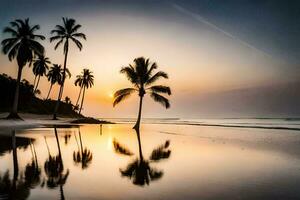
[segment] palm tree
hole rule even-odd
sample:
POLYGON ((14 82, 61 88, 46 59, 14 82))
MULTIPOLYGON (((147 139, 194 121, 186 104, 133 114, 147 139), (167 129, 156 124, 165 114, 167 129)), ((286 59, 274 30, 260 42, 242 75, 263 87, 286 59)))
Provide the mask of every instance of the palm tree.
MULTIPOLYGON (((62 82, 63 70, 61 67, 61 65, 55 64, 53 64, 53 65, 50 69, 47 75, 48 81, 50 82, 50 86, 48 94, 46 98, 46 100, 48 99, 51 91, 54 84, 58 83, 60 86, 62 82)), ((69 71, 67 67, 66 72, 66 76, 70 78, 71 77, 71 73, 69 71)))
POLYGON ((133 129, 138 130, 140 126, 141 115, 143 98, 147 91, 150 93, 150 97, 154 99, 154 101, 160 103, 167 108, 171 107, 170 106, 169 100, 165 97, 160 94, 164 94, 171 95, 171 90, 168 86, 158 85, 150 86, 160 78, 168 78, 168 76, 165 72, 161 71, 158 72, 153 75, 153 71, 158 68, 156 63, 150 63, 149 59, 145 59, 143 56, 138 58, 134 59, 134 65, 129 64, 129 66, 123 67, 120 72, 121 73, 125 74, 129 81, 133 84, 134 88, 127 88, 119 90, 114 94, 114 98, 113 107, 131 95, 132 93, 137 92, 140 98, 139 111, 137 121, 133 129))
POLYGON ((76 107, 78 105, 78 101, 81 95, 81 91, 83 90, 82 98, 81 101, 81 105, 79 110, 79 114, 80 114, 82 109, 85 95, 85 89, 87 89, 93 86, 94 84, 94 77, 89 69, 83 69, 83 70, 81 75, 77 75, 75 82, 75 86, 79 85, 80 86, 80 90, 78 98, 76 103, 76 107))
POLYGON ((47 75, 47 78, 50 83, 50 86, 48 94, 46 98, 46 100, 48 99, 51 91, 54 84, 58 83, 59 84, 61 83, 63 70, 62 71, 61 65, 55 64, 53 64, 53 65, 50 69, 47 75))
POLYGON ((11 37, 5 39, 1 42, 2 46, 2 50, 4 54, 7 54, 10 61, 16 58, 18 66, 18 70, 17 81, 14 98, 13 106, 8 118, 20 118, 17 113, 18 111, 19 87, 21 79, 23 66, 24 67, 28 62, 30 65, 35 55, 43 55, 44 51, 44 47, 36 40, 40 39, 44 41, 45 37, 41 35, 36 35, 35 32, 40 29, 40 26, 38 25, 31 26, 29 23, 29 18, 24 20, 18 19, 14 21, 10 22, 10 26, 5 27, 3 32, 11 35, 11 37))
POLYGON ((79 94, 77 99, 76 102, 75 107, 78 107, 79 110, 79 105, 78 105, 80 97, 81 97, 82 89, 83 88, 82 85, 83 80, 83 76, 80 74, 81 75, 77 75, 76 78, 75 82, 74 83, 76 87, 78 85, 80 88, 79 94))
POLYGON ((133 84, 134 88, 127 88, 119 90, 114 94, 114 99, 113 106, 115 106, 135 92, 139 92, 138 93, 140 99, 139 104, 139 110, 137 119, 136 123, 133 127, 136 131, 139 143, 140 151, 141 152, 140 136, 139 132, 141 116, 142 108, 143 98, 146 93, 150 93, 150 97, 156 102, 160 103, 168 109, 170 106, 169 100, 165 97, 160 94, 164 94, 171 95, 171 90, 168 86, 158 85, 153 86, 151 85, 161 78, 167 79, 168 75, 163 71, 159 71, 153 74, 154 70, 158 67, 156 63, 150 63, 149 59, 145 59, 143 56, 138 58, 134 59, 134 65, 129 64, 129 66, 123 67, 120 72, 126 75, 127 79, 133 84))
POLYGON ((73 41, 79 49, 80 50, 82 49, 82 45, 80 41, 77 39, 83 39, 87 40, 85 34, 78 32, 79 28, 81 28, 81 24, 76 24, 76 20, 67 18, 62 18, 63 22, 63 25, 56 25, 55 29, 50 32, 55 35, 50 38, 50 42, 57 41, 58 41, 55 46, 55 50, 56 49, 63 43, 64 43, 64 47, 63 52, 65 56, 64 61, 63 71, 62 82, 59 93, 53 116, 53 119, 57 119, 57 114, 59 106, 63 93, 64 83, 66 75, 67 61, 69 46, 69 41, 73 41))
MULTIPOLYGON (((50 63, 49 58, 44 56, 45 55, 41 55, 36 59, 34 60, 33 67, 33 72, 35 76, 35 80, 36 80, 37 77, 37 82, 34 90, 34 94, 37 89, 39 84, 40 78, 42 76, 46 75, 46 73, 49 68, 49 66, 48 66, 51 62, 50 63)), ((35 81, 34 82, 35 85, 35 81)))

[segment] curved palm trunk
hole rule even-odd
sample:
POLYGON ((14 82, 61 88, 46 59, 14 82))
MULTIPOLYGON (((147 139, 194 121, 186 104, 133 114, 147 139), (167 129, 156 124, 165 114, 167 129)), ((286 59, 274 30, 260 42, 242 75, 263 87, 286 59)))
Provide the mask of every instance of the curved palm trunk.
POLYGON ((137 121, 134 127, 132 128, 135 129, 137 136, 139 147, 139 151, 140 159, 143 160, 142 148, 141 145, 140 132, 140 128, 141 114, 142 110, 143 96, 140 96, 139 111, 137 121))
POLYGON ((36 93, 39 83, 40 79, 40 75, 38 75, 37 83, 34 90, 34 95, 36 93))
POLYGON ((48 100, 50 93, 52 89, 53 84, 51 84, 49 90, 48 94, 47 95, 46 100, 48 100))
POLYGON ((84 86, 83 90, 83 94, 80 108, 79 113, 80 115, 81 113, 81 112, 83 105, 85 95, 85 91, 86 87, 84 86))
POLYGON ((67 38, 66 45, 66 49, 64 61, 64 67, 63 71, 62 84, 61 84, 59 93, 57 101, 53 115, 53 119, 56 120, 57 118, 57 114, 59 107, 60 102, 63 94, 64 85, 66 74, 66 66, 67 62, 68 50, 69 42, 68 44, 68 40, 67 38))
POLYGON ((82 87, 80 87, 79 95, 78 96, 75 106, 77 106, 81 95, 82 89, 82 87))
POLYGON ((18 107, 19 95, 19 91, 21 78, 23 66, 19 66, 17 78, 15 93, 14 98, 13 106, 11 111, 7 118, 12 119, 21 119, 18 114, 17 111, 18 113, 18 107))

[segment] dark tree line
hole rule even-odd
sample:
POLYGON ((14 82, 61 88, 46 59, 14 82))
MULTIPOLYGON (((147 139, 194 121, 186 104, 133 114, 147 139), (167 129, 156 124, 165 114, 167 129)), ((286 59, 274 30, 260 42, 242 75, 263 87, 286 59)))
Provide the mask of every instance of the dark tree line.
MULTIPOLYGON (((20 83, 19 90, 20 91, 19 98, 19 110, 22 112, 34 113, 39 114, 52 114, 55 106, 55 101, 51 100, 44 100, 40 99, 35 96, 34 90, 34 86, 27 81, 28 80, 23 79, 20 83)), ((0 112, 9 112, 11 109, 11 105, 14 99, 15 92, 17 80, 5 74, 0 74, 0 89, 2 93, 0 100, 0 112)), ((59 111, 60 114, 70 116, 79 116, 74 109, 74 105, 69 102, 62 102, 59 111)), ((40 92, 37 89, 35 92, 40 92)))

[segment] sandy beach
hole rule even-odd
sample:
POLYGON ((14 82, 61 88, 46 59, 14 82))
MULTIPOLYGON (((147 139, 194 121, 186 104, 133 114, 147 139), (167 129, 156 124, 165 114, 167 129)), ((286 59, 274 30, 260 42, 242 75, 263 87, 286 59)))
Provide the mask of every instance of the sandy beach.
POLYGON ((3 129, 18 129, 33 128, 46 126, 55 125, 71 125, 71 121, 75 119, 74 118, 70 118, 62 117, 58 119, 60 120, 51 120, 52 116, 50 115, 43 115, 24 113, 20 113, 20 117, 21 116, 23 120, 4 119, 8 114, 9 113, 0 113, 0 130, 3 129))

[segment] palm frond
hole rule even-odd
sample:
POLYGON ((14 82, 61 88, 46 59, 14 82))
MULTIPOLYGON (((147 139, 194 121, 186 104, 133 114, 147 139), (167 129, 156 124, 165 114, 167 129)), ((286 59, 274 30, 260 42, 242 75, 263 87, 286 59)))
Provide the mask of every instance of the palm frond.
POLYGON ((17 43, 17 44, 13 46, 10 50, 4 53, 7 53, 8 52, 8 57, 11 62, 16 56, 19 48, 21 44, 22 43, 17 43))
POLYGON ((127 88, 126 89, 122 89, 116 92, 114 95, 115 99, 114 97, 113 107, 114 107, 119 103, 129 97, 135 90, 136 89, 130 88, 131 89, 127 88), (118 94, 120 95, 115 95, 118 94))
POLYGON ((161 104, 168 109, 170 106, 169 100, 163 96, 158 94, 154 92, 153 91, 150 95, 154 100, 155 101, 161 104))
MULTIPOLYGON (((65 32, 60 30, 54 29, 53 31, 52 29, 50 33, 52 34, 56 34, 57 36, 61 36, 65 35, 65 32)), ((51 37, 50 40, 51 42, 51 37)))
POLYGON ((63 39, 61 39, 61 40, 57 42, 54 48, 55 50, 63 43, 63 39))
POLYGON ((153 62, 150 68, 147 73, 148 76, 150 77, 152 74, 153 70, 157 69, 157 65, 154 61, 154 64, 153 62))
POLYGON ((78 29, 82 27, 80 24, 76 24, 72 29, 71 31, 72 33, 77 32, 78 29))
POLYGON ((18 36, 18 32, 15 30, 9 27, 5 27, 3 31, 3 33, 8 33, 12 35, 13 36, 18 36))
POLYGON ((40 28, 40 26, 38 25, 34 25, 30 30, 30 32, 34 32, 35 30, 39 30, 40 28))
POLYGON ((127 78, 131 83, 136 84, 138 83, 138 77, 133 67, 132 66, 129 66, 121 68, 120 73, 121 73, 125 74, 127 78))
POLYGON ((71 35, 73 36, 72 37, 84 38, 82 39, 86 40, 86 35, 82 33, 75 33, 71 35))
POLYGON ((168 79, 168 77, 167 73, 163 72, 164 71, 160 71, 158 72, 151 77, 147 80, 146 85, 149 85, 153 83, 159 79, 159 78, 163 78, 168 79))
POLYGON ((156 86, 152 86, 149 88, 146 89, 152 91, 150 92, 160 93, 164 93, 170 95, 171 95, 171 91, 170 87, 161 85, 154 85, 156 86))
POLYGON ((135 88, 126 88, 124 89, 119 90, 114 93, 114 98, 115 98, 121 95, 128 93, 132 93, 138 90, 134 89, 135 88))
POLYGON ((44 47, 38 42, 34 40, 30 40, 31 49, 33 50, 35 54, 39 55, 39 56, 44 54, 44 47))
POLYGON ((66 77, 72 78, 70 77, 72 76, 71 73, 67 67, 65 71, 66 73, 66 77))
POLYGON ((76 45, 79 49, 81 52, 82 47, 82 44, 80 43, 81 42, 76 39, 72 37, 71 38, 72 40, 76 45))

